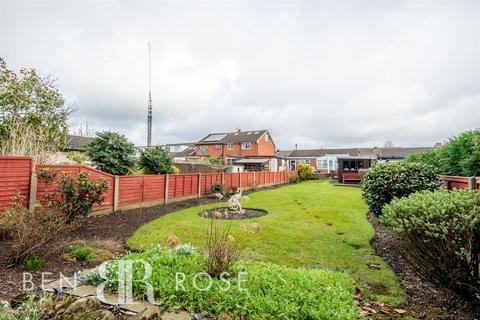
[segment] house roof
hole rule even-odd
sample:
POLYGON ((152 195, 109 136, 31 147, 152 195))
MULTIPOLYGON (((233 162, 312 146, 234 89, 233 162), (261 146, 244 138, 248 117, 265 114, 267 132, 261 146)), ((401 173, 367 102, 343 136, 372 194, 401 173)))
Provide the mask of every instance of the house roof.
POLYGON ((284 158, 289 157, 289 156, 292 152, 292 150, 277 150, 275 154, 276 157, 280 158, 284 158))
POLYGON ((307 158, 311 157, 313 158, 320 157, 328 155, 346 155, 357 156, 359 153, 359 148, 343 148, 329 149, 324 148, 320 149, 310 149, 298 150, 294 150, 290 153, 288 157, 295 158, 303 158, 303 157, 307 158))
POLYGON ((266 158, 243 158, 245 159, 240 159, 233 162, 236 164, 261 164, 266 163, 270 160, 266 158))
MULTIPOLYGON (((182 151, 178 152, 170 152, 170 154, 173 158, 186 157, 191 156, 195 154, 195 148, 193 144, 186 149, 182 151)), ((182 145, 186 145, 184 144, 179 144, 182 145)), ((167 145, 170 146, 172 145, 167 145)))
POLYGON ((87 137, 75 135, 67 135, 66 145, 64 149, 68 151, 84 151, 86 145, 90 143, 93 139, 92 137, 87 137))
POLYGON ((196 145, 214 144, 241 143, 246 142, 255 142, 265 134, 269 130, 255 130, 253 131, 239 131, 233 132, 215 133, 211 133, 206 136, 195 144, 198 144, 196 145))
POLYGON ((432 147, 394 147, 390 148, 379 148, 379 158, 401 159, 406 158, 408 155, 413 154, 421 153, 426 151, 430 149, 432 149, 432 147))

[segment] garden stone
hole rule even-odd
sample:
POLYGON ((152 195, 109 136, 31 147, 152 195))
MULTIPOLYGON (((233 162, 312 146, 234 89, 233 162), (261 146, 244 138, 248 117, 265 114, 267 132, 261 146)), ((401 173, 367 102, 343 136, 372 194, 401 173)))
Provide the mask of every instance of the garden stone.
POLYGON ((78 314, 87 312, 97 310, 101 307, 101 304, 98 298, 94 297, 87 297, 78 300, 72 303, 67 309, 64 314, 64 318, 74 316, 78 314))
POLYGON ((136 320, 158 320, 162 319, 160 309, 156 307, 152 306, 150 306, 140 314, 137 316, 136 320))
MULTIPOLYGON (((94 310, 96 311, 91 311, 80 313, 71 318, 73 320, 115 320, 115 319, 114 315, 110 312, 106 310, 94 310)), ((64 319, 66 318, 61 318, 64 319)))

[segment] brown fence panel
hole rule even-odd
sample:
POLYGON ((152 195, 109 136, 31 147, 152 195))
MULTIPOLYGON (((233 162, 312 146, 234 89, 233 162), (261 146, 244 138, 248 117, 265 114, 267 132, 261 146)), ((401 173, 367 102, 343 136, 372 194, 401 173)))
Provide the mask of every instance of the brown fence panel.
POLYGON ((463 189, 468 189, 469 185, 469 179, 468 177, 450 176, 439 176, 440 180, 442 181, 445 188, 450 189, 456 188, 463 189))
POLYGON ((480 190, 480 178, 476 178, 475 184, 475 188, 478 190, 480 190))
POLYGON ((25 197, 25 205, 28 204, 30 189, 30 185, 32 169, 32 159, 28 157, 0 157, 0 212, 11 207, 13 198, 18 195, 25 197))
POLYGON ((228 191, 232 190, 232 173, 224 173, 224 189, 226 192, 230 192, 228 191))
POLYGON ((207 174, 202 173, 201 176, 201 194, 205 194, 212 193, 212 186, 216 183, 221 183, 222 178, 222 174, 220 173, 205 173, 207 174))
POLYGON ((143 198, 144 202, 159 202, 164 201, 165 194, 165 190, 166 176, 164 175, 144 175, 143 178, 143 182, 144 194, 143 198))
POLYGON ((264 172, 257 172, 256 175, 256 185, 257 187, 261 187, 265 185, 266 175, 266 173, 264 172))
POLYGON ((191 197, 198 194, 198 187, 199 179, 198 181, 199 174, 180 174, 178 175, 169 175, 169 183, 168 198, 171 199, 180 198, 191 197))
POLYGON ((242 178, 242 188, 244 188, 248 189, 253 188, 253 181, 254 173, 252 172, 244 172, 242 178))
POLYGON ((92 168, 82 166, 80 168, 80 172, 85 172, 89 174, 89 178, 97 181, 101 179, 105 179, 110 187, 103 194, 104 199, 103 203, 99 205, 95 205, 92 207, 92 211, 98 211, 102 210, 113 209, 114 195, 114 188, 115 180, 114 176, 92 168))
POLYGON ((238 189, 240 187, 241 183, 241 173, 231 173, 232 186, 231 184, 232 189, 238 189))
POLYGON ((140 176, 119 176, 119 205, 121 206, 137 204, 141 203, 143 199, 143 178, 140 176))

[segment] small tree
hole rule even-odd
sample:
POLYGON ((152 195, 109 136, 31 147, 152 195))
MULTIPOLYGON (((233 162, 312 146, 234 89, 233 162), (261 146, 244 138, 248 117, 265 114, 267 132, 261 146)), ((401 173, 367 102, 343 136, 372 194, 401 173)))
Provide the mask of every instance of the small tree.
POLYGON ((96 133, 96 137, 85 147, 86 153, 96 166, 99 169, 105 172, 116 175, 124 175, 128 174, 135 164, 135 149, 133 144, 128 141, 126 137, 120 134, 108 131, 96 133))
POLYGON ((57 152, 61 150, 65 143, 69 116, 74 109, 70 107, 65 107, 63 97, 55 85, 55 81, 49 77, 40 77, 34 69, 21 69, 18 75, 8 68, 4 60, 0 57, 0 154, 5 155, 32 156, 38 163, 43 163, 49 160, 57 152))
POLYGON ((313 167, 306 163, 302 163, 299 165, 298 172, 298 176, 300 180, 305 180, 311 177, 315 171, 315 170, 313 167))
POLYGON ((170 174, 174 173, 173 163, 172 159, 170 155, 166 150, 159 146, 153 146, 145 149, 141 154, 139 163, 144 172, 150 174, 170 174))

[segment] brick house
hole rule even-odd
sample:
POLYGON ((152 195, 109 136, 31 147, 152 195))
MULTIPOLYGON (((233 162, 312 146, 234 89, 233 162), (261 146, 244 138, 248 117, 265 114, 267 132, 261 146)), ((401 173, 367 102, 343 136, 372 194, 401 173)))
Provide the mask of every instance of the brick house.
POLYGON ((195 144, 195 155, 201 157, 214 157, 220 159, 222 165, 242 165, 247 171, 276 170, 275 145, 268 130, 242 131, 239 130, 235 132, 215 133, 209 134, 195 144))

